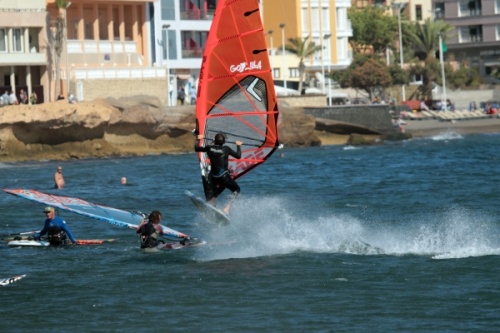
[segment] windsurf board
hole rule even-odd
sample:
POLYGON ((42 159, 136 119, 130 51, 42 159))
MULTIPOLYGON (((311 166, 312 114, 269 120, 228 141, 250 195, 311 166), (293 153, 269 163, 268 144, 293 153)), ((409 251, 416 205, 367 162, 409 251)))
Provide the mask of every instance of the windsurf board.
POLYGON ((8 247, 46 247, 51 245, 48 241, 39 240, 41 241, 23 239, 25 240, 14 240, 7 243, 8 247))
POLYGON ((191 200, 195 206, 208 221, 214 223, 221 225, 227 225, 231 222, 229 218, 223 211, 208 203, 202 199, 196 196, 191 192, 186 190, 185 193, 191 200))
POLYGON ((25 273, 24 275, 20 275, 7 278, 4 278, 0 279, 0 286, 5 286, 13 283, 27 276, 26 275, 25 273))
MULTIPOLYGON (((43 240, 22 239, 20 240, 14 240, 7 243, 8 247, 45 247, 50 246, 50 242, 43 240)), ((114 239, 89 239, 87 240, 76 240, 76 245, 98 245, 102 244, 106 242, 112 242, 116 240, 114 239)))

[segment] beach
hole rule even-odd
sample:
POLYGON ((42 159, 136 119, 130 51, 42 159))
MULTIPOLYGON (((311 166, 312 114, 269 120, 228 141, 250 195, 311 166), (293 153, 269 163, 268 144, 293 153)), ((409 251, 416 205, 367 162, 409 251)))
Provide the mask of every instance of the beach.
MULTIPOLYGON (((462 120, 446 121, 435 119, 409 120, 405 120, 405 133, 409 134, 414 138, 432 137, 433 136, 445 133, 455 133, 463 135, 471 134, 492 133, 500 133, 500 118, 484 118, 482 119, 474 119, 462 120)), ((322 145, 342 145, 347 144, 350 135, 343 135, 331 133, 324 131, 316 131, 315 134, 320 140, 322 145)), ((381 136, 377 135, 362 135, 366 138, 373 140, 375 140, 381 136)))
POLYGON ((473 119, 449 121, 445 121, 434 119, 412 120, 406 120, 407 125, 405 127, 405 131, 415 137, 427 137, 439 134, 445 132, 454 132, 458 134, 469 134, 492 133, 500 132, 500 118, 485 118, 481 119, 473 119))

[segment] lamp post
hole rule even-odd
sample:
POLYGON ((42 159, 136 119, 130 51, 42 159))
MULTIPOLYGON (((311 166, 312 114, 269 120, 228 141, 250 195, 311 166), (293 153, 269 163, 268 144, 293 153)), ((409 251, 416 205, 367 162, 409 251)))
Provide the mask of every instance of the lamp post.
MULTIPOLYGON (((326 48, 328 52, 330 52, 329 41, 331 34, 325 34, 323 37, 323 38, 326 42, 327 46, 326 48)), ((329 85, 328 102, 329 107, 331 104, 331 80, 329 77, 329 85)), ((328 57, 328 74, 330 74, 331 57, 328 57)), ((322 54, 322 68, 323 66, 323 58, 324 58, 322 54)), ((325 76, 323 72, 323 81, 324 79, 325 80, 325 76)), ((323 47, 322 51, 323 53, 323 49, 324 49, 323 47)), ((325 81, 324 81, 324 85, 325 85, 325 81)))
POLYGON ((446 88, 445 69, 444 66, 443 47, 442 38, 442 34, 441 32, 438 34, 439 38, 439 42, 440 62, 441 67, 442 83, 442 108, 446 111, 447 111, 447 107, 446 88))
POLYGON ((283 66, 283 70, 282 70, 284 86, 285 90, 284 95, 287 96, 287 86, 286 73, 285 75, 286 69, 285 48, 285 38, 284 29, 285 25, 286 24, 282 23, 278 26, 280 26, 282 34, 282 48, 283 66))
POLYGON ((271 68, 272 74, 271 72, 273 79, 274 77, 274 71, 273 67, 274 61, 274 56, 273 39, 273 30, 269 30, 268 33, 270 35, 270 39, 271 55, 271 68))
MULTIPOLYGON (((402 3, 394 3, 393 2, 392 7, 397 9, 398 11, 398 23, 399 33, 400 61, 400 65, 403 70, 403 60, 404 62, 403 55, 403 45, 402 38, 401 17, 401 13, 402 9, 406 6, 402 3)), ((402 101, 406 100, 405 89, 405 84, 402 84, 402 101)))
POLYGON ((162 26, 162 30, 165 32, 165 36, 163 41, 166 48, 166 70, 167 90, 167 106, 171 106, 170 95, 170 76, 169 71, 170 73, 169 62, 169 47, 168 28, 171 26, 168 24, 162 26))

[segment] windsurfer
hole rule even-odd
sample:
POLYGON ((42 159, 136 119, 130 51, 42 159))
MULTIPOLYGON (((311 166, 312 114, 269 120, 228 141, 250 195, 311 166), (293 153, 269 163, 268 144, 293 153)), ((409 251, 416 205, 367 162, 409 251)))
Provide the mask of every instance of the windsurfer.
POLYGON ((223 211, 228 214, 232 203, 240 193, 240 188, 234 179, 231 178, 229 169, 228 168, 228 160, 230 155, 237 159, 241 159, 241 149, 242 141, 236 141, 236 152, 228 146, 225 146, 225 136, 221 133, 216 134, 212 145, 200 146, 199 141, 203 139, 204 135, 198 135, 195 145, 195 152, 206 152, 210 160, 211 170, 208 176, 207 183, 208 186, 205 186, 205 192, 206 200, 211 204, 215 206, 217 197, 227 188, 233 192, 223 211))
POLYGON ((65 185, 64 176, 63 178, 62 171, 62 167, 60 166, 59 165, 54 175, 54 187, 57 189, 62 189, 65 185))
POLYGON ((76 240, 66 223, 62 218, 55 216, 55 208, 48 206, 43 211, 47 217, 44 223, 44 226, 40 233, 34 235, 34 239, 38 240, 47 233, 48 235, 48 240, 51 245, 63 245, 67 244, 67 236, 73 244, 76 244, 76 240))
POLYGON ((136 231, 140 236, 141 244, 141 248, 153 248, 158 246, 159 242, 158 238, 164 234, 160 222, 162 218, 162 215, 160 211, 154 210, 149 214, 148 218, 143 221, 139 226, 136 231))

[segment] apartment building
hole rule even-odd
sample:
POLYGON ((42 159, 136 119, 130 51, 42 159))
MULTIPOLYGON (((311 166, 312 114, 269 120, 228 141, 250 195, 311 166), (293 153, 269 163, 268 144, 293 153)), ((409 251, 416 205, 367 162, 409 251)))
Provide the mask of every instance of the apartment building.
POLYGON ((67 1, 66 8, 61 9, 57 8, 55 0, 46 0, 46 5, 50 32, 53 37, 56 33, 55 22, 58 16, 63 16, 65 24, 63 51, 58 66, 55 61, 50 61, 50 68, 52 72, 52 91, 61 91, 65 96, 70 92, 75 94, 78 100, 90 100, 95 98, 111 96, 118 97, 134 95, 145 93, 155 94, 165 99, 166 84, 165 79, 165 69, 154 66, 151 62, 151 28, 154 24, 148 5, 155 0, 75 0, 67 1))
POLYGON ((352 52, 349 47, 348 38, 352 36, 352 30, 351 23, 347 16, 347 11, 351 6, 351 0, 263 0, 263 20, 265 28, 268 32, 269 44, 272 45, 271 60, 276 85, 284 86, 286 81, 286 87, 298 89, 299 73, 298 69, 299 61, 296 56, 290 56, 282 51, 283 44, 287 44, 289 38, 304 38, 308 36, 316 45, 322 46, 321 50, 308 59, 303 59, 306 66, 306 81, 312 83, 316 82, 320 88, 324 83, 325 72, 337 69, 343 69, 349 66, 352 60, 352 52))
POLYGON ((448 60, 455 60, 468 63, 472 68, 476 68, 487 83, 500 83, 500 80, 490 76, 494 70, 500 68, 500 0, 452 0, 440 1, 432 0, 436 19, 441 19, 455 27, 454 31, 450 34, 447 43, 447 52, 445 55, 448 60))
MULTIPOLYGON (((270 59, 276 84, 284 86, 284 72, 290 88, 298 86, 298 60, 296 56, 288 54, 282 55, 281 29, 279 24, 284 24, 285 44, 289 37, 304 37, 310 35, 315 44, 325 46, 323 51, 304 61, 311 76, 323 70, 345 68, 350 64, 352 56, 348 46, 348 37, 352 36, 352 30, 350 22, 347 18, 347 10, 351 5, 350 0, 260 0, 261 8, 265 30, 267 34, 270 51, 270 59)), ((155 39, 153 47, 153 62, 169 68, 169 75, 173 88, 177 84, 187 87, 196 84, 202 59, 203 51, 218 0, 161 0, 151 5, 155 23, 154 32, 155 39)))
POLYGON ((160 0, 150 5, 150 11, 155 22, 152 33, 154 37, 151 42, 152 50, 152 61, 158 66, 167 67, 171 101, 176 101, 177 86, 183 86, 187 92, 191 86, 197 86, 197 81, 199 74, 204 48, 218 0, 160 0))
POLYGON ((48 79, 46 44, 46 19, 45 0, 20 1, 16 0, 2 0, 0 11, 0 95, 7 91, 14 91, 18 98, 21 90, 27 91, 29 96, 32 92, 36 92, 39 101, 43 101, 45 95, 48 91, 48 79))

